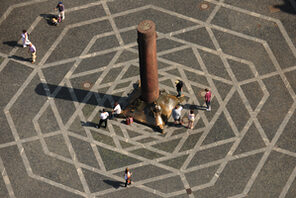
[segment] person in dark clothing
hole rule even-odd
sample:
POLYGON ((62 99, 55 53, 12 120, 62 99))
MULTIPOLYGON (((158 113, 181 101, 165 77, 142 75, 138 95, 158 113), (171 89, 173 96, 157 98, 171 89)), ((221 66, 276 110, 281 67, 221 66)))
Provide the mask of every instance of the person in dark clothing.
POLYGON ((177 96, 178 97, 182 96, 181 95, 183 84, 184 83, 180 80, 176 80, 178 81, 175 81, 177 92, 178 93, 177 96))
POLYGON ((57 5, 55 9, 59 11, 58 19, 60 19, 59 23, 60 22, 63 21, 65 18, 65 12, 64 14, 65 10, 64 12, 65 9, 63 3, 60 1, 57 5))
POLYGON ((125 187, 128 187, 126 186, 131 184, 131 176, 132 174, 129 170, 129 168, 126 168, 124 175, 125 180, 126 182, 125 183, 125 187))
POLYGON ((109 114, 104 108, 100 114, 100 119, 99 123, 96 127, 96 128, 100 128, 103 122, 104 122, 105 125, 104 128, 108 127, 107 126, 107 122, 109 114))

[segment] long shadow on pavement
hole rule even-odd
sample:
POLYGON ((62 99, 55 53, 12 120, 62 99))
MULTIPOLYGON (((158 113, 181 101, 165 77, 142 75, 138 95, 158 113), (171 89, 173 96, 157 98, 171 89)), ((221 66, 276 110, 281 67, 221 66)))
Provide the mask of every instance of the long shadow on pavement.
POLYGON ((78 102, 93 105, 102 106, 106 108, 112 108, 110 103, 104 103, 104 105, 102 105, 98 104, 97 100, 91 97, 89 100, 85 101, 84 98, 85 98, 87 94, 92 93, 92 95, 99 94, 100 98, 107 97, 112 97, 114 101, 123 101, 127 99, 127 97, 121 97, 107 94, 103 93, 91 92, 91 91, 73 88, 44 83, 40 83, 36 86, 35 91, 36 93, 43 96, 48 96, 46 92, 47 91, 49 91, 49 97, 78 102), (73 98, 70 93, 70 91, 73 91, 76 97, 77 98, 73 98), (54 92, 57 91, 57 94, 53 95, 54 92), (46 90, 47 88, 48 86, 48 90, 46 90))
POLYGON ((108 184, 112 186, 116 189, 118 189, 120 187, 124 187, 125 183, 123 182, 118 181, 106 180, 102 180, 107 184, 108 184))

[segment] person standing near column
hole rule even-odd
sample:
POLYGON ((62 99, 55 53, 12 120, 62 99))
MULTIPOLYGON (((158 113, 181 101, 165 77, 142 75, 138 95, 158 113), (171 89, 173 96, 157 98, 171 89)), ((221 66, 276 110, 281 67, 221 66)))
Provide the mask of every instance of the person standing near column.
POLYGON ((205 97, 205 102, 207 107, 206 108, 207 111, 211 111, 211 105, 210 107, 211 101, 211 91, 210 93, 209 89, 206 88, 205 91, 206 92, 205 97))
POLYGON ((64 7, 64 6, 62 2, 60 1, 57 5, 55 9, 59 11, 59 13, 58 18, 61 19, 62 22, 65 18, 64 7))
POLYGON ((187 128, 192 129, 193 129, 193 125, 195 118, 194 110, 191 109, 188 115, 188 124, 187 128))
POLYGON ((115 102, 114 105, 114 107, 111 114, 112 119, 114 117, 118 118, 121 113, 122 110, 120 104, 117 102, 115 102))
POLYGON ((182 106, 178 105, 176 105, 172 112, 172 116, 174 120, 174 124, 176 125, 178 124, 182 125, 181 116, 181 112, 183 108, 182 106))
POLYGON ((104 128, 108 127, 107 126, 107 122, 109 114, 104 108, 100 114, 100 120, 98 125, 97 128, 100 128, 103 122, 105 123, 105 127, 104 128))
POLYGON ((175 81, 177 92, 177 97, 181 97, 181 93, 183 88, 182 89, 183 85, 183 81, 179 80, 178 80, 176 81, 175 81))
POLYGON ((32 63, 35 63, 36 59, 36 48, 31 42, 29 45, 29 52, 31 53, 32 63))
POLYGON ((29 39, 29 35, 27 31, 25 30, 21 31, 23 32, 21 35, 22 40, 23 44, 23 48, 27 47, 30 43, 31 43, 29 39))

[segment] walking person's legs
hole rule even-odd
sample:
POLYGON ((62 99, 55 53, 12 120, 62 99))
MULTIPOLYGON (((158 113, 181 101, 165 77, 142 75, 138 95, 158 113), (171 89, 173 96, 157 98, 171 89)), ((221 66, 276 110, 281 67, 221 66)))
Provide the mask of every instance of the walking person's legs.
POLYGON ((32 55, 32 63, 35 63, 36 61, 36 52, 33 52, 32 55))
POLYGON ((97 128, 100 128, 104 120, 100 119, 99 124, 98 123, 97 128))
POLYGON ((210 102, 211 101, 206 101, 207 111, 211 111, 210 102))
POLYGON ((104 128, 108 127, 107 126, 107 120, 109 119, 106 119, 101 122, 104 122, 104 128))
POLYGON ((61 17, 61 20, 64 20, 65 19, 65 15, 64 11, 59 12, 59 15, 57 16, 61 17))

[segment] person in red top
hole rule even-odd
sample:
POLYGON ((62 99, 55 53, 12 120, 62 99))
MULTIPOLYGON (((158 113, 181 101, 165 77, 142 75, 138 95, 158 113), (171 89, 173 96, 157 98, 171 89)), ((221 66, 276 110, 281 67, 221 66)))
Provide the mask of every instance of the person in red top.
POLYGON ((206 92, 205 97, 205 101, 207 108, 206 110, 209 111, 211 111, 210 103, 211 101, 211 91, 210 93, 209 89, 206 88, 205 91, 206 92))

